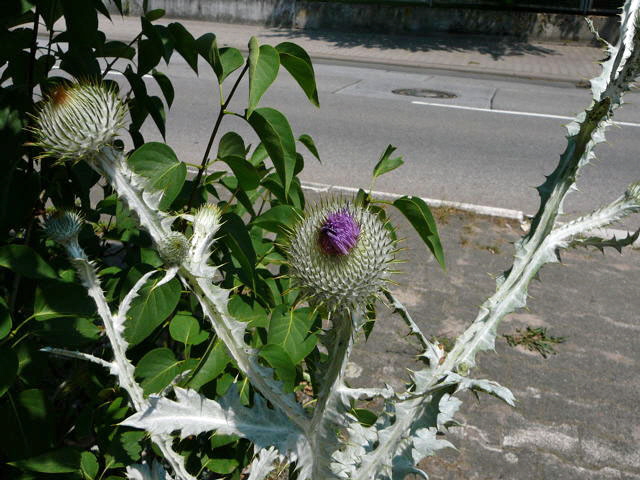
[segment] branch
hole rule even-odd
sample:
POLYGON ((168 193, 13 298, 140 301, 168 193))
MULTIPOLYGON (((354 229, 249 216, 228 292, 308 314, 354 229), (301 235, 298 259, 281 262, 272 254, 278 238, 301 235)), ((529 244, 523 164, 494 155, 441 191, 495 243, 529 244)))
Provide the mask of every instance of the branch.
POLYGON ((324 366, 325 374, 317 395, 317 401, 310 427, 310 441, 314 454, 314 459, 310 478, 334 478, 330 467, 333 453, 339 448, 340 444, 337 440, 336 431, 341 427, 345 426, 347 419, 345 414, 349 407, 348 390, 343 382, 343 378, 358 328, 363 324, 363 315, 354 312, 353 318, 348 312, 342 312, 337 314, 332 318, 333 326, 332 332, 335 336, 329 350, 329 356, 328 365, 324 366))
POLYGON ((63 349, 48 347, 44 347, 39 350, 41 351, 62 357, 64 357, 83 360, 92 362, 110 370, 113 368, 113 364, 102 359, 86 353, 75 351, 71 351, 63 349))
POLYGON ((383 290, 384 296, 390 301, 394 308, 394 312, 400 316, 411 330, 410 334, 417 337, 425 351, 422 355, 428 359, 432 367, 437 365, 444 352, 426 338, 418 326, 411 317, 408 311, 404 306, 392 293, 387 290, 383 290))
POLYGON ((249 61, 247 60, 244 67, 233 86, 227 99, 222 103, 207 145, 198 172, 194 181, 189 200, 185 209, 188 212, 191 208, 195 197, 195 193, 201 181, 209 155, 215 138, 219 129, 223 117, 226 113, 229 104, 241 80, 244 76, 249 66, 249 61))
MULTIPOLYGON (((147 408, 148 403, 143 394, 143 390, 134 378, 134 367, 126 356, 127 342, 123 337, 119 322, 115 322, 107 303, 94 268, 85 258, 71 258, 72 262, 76 268, 82 281, 96 305, 114 354, 114 366, 111 372, 118 377, 119 384, 128 394, 136 411, 143 411, 147 408)), ((183 458, 173 450, 172 445, 173 439, 168 435, 151 434, 151 439, 159 448, 167 461, 171 466, 180 480, 196 480, 193 476, 189 474, 185 467, 183 458)), ((135 287, 132 291, 131 298, 137 294, 135 287)), ((141 288, 143 284, 139 281, 135 286, 141 288)))

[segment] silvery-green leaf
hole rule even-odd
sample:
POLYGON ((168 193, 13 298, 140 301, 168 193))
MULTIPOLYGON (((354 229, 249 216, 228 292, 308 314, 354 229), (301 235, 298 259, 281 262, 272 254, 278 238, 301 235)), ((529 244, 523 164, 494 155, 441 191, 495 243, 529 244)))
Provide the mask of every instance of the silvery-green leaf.
POLYGON ((273 446, 268 449, 260 450, 250 465, 249 470, 250 474, 247 480, 264 480, 273 471, 275 462, 278 460, 279 456, 277 451, 273 446))
POLYGON ((292 461, 299 458, 310 461, 310 447, 300 429, 293 425, 282 411, 267 407, 266 401, 259 395, 254 396, 254 405, 250 408, 242 405, 236 390, 233 386, 228 393, 217 401, 208 399, 193 390, 187 390, 175 387, 176 401, 156 396, 150 396, 148 408, 127 418, 122 425, 138 428, 157 434, 168 434, 177 431, 181 438, 215 430, 217 434, 237 435, 252 441, 257 448, 267 448, 274 446, 281 454, 285 455, 292 461))
POLYGON ((145 462, 138 464, 127 466, 126 470, 127 480, 173 480, 171 476, 167 473, 162 465, 158 462, 154 460, 151 466, 145 462))

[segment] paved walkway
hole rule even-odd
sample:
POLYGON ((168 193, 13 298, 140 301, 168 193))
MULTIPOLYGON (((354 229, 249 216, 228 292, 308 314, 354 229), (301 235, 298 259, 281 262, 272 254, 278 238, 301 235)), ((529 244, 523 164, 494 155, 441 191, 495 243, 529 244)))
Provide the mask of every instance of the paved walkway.
MULTIPOLYGON (((212 32, 217 35, 219 46, 231 46, 245 50, 250 36, 256 36, 264 43, 275 44, 286 41, 293 41, 305 48, 312 58, 354 61, 488 74, 552 81, 583 82, 597 74, 598 70, 597 63, 604 55, 600 48, 573 43, 533 43, 497 37, 461 35, 431 36, 427 37, 285 29, 251 25, 229 24, 189 20, 179 20, 196 38, 206 32, 212 32)), ((139 17, 114 17, 112 23, 102 17, 100 27, 111 39, 130 40, 140 29, 139 17)), ((157 23, 171 23, 172 19, 161 19, 157 23)))

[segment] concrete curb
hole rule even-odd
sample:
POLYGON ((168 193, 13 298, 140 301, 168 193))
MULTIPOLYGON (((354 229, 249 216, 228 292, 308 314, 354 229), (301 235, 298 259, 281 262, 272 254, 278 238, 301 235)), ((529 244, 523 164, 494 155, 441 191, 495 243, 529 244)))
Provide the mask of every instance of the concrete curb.
MULTIPOLYGON (((426 198, 421 198, 425 203, 431 207, 438 208, 451 208, 462 211, 484 216, 515 220, 522 224, 525 220, 525 216, 522 211, 493 207, 479 205, 445 200, 426 198)), ((359 189, 351 187, 339 186, 335 186, 312 182, 302 182, 302 188, 308 190, 319 193, 337 193, 341 194, 345 193, 352 194, 356 194, 359 189)), ((403 197, 404 195, 387 192, 375 191, 371 191, 372 196, 376 198, 394 200, 403 197)))
MULTIPOLYGON (((517 221, 524 232, 529 230, 531 216, 525 215, 523 211, 481 205, 422 197, 420 197, 429 206, 435 208, 450 208, 464 212, 483 216, 517 221)), ((306 181, 302 183, 302 189, 318 193, 331 193, 355 195, 359 189, 354 187, 338 186, 306 181)), ((593 235, 606 239, 615 238, 620 239, 635 234, 631 231, 618 229, 605 228, 596 230, 589 232, 593 235)), ((371 191, 371 195, 377 199, 388 200, 394 200, 402 197, 405 195, 379 191, 371 191)), ((632 244, 632 248, 640 248, 640 238, 632 244)))

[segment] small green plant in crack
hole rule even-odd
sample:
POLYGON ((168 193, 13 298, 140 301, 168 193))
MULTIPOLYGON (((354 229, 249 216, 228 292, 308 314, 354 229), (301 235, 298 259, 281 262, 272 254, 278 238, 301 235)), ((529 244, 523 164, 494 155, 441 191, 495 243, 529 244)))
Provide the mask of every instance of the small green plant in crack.
POLYGON ((536 351, 546 359, 549 355, 557 353, 553 345, 564 343, 566 339, 565 337, 556 337, 547 334, 547 329, 543 327, 532 328, 527 325, 525 332, 518 328, 514 334, 507 334, 503 335, 510 347, 521 345, 532 351, 536 351))

